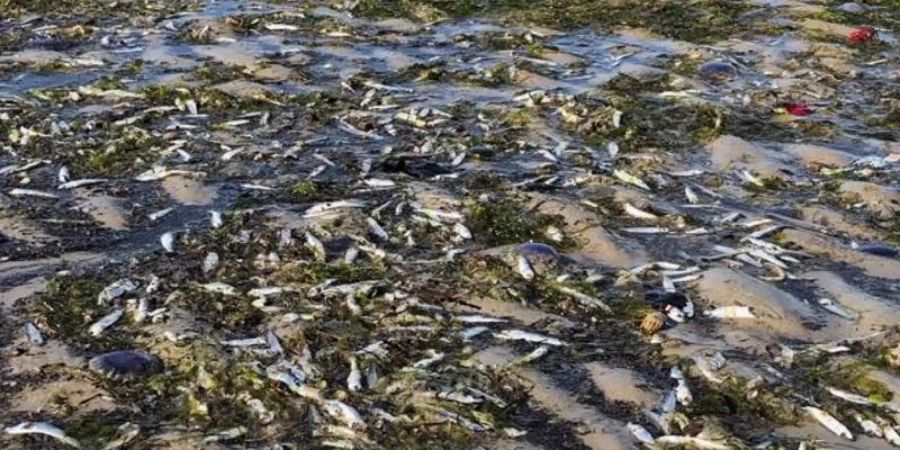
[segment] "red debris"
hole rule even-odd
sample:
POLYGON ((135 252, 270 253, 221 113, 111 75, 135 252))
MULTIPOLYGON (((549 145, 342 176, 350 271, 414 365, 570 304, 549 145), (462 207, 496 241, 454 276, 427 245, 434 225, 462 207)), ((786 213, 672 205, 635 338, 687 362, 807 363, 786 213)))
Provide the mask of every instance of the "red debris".
POLYGON ((808 106, 804 104, 796 103, 789 103, 784 105, 784 109, 788 114, 796 116, 807 116, 813 113, 815 111, 808 106))
POLYGON ((877 36, 877 32, 874 28, 870 27, 860 27, 855 29, 850 32, 848 38, 851 42, 856 43, 863 43, 868 42, 874 40, 877 36))

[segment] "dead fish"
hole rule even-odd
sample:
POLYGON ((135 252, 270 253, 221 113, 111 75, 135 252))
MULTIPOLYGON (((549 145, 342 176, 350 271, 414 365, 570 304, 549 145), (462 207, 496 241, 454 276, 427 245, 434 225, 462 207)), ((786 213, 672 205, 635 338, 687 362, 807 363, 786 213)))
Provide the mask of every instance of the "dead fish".
POLYGON ((383 241, 388 241, 390 237, 387 233, 376 220, 370 217, 366 217, 366 221, 369 226, 369 229, 372 235, 383 241))
POLYGON ((390 188, 396 187, 396 183, 394 181, 387 179, 381 179, 369 178, 371 179, 366 179, 362 182, 367 186, 373 188, 381 189, 390 188))
POLYGON ((488 327, 482 326, 475 326, 473 327, 465 328, 459 332, 459 336, 463 341, 467 341, 490 330, 488 327))
POLYGON ((196 172, 184 170, 168 170, 161 166, 157 166, 142 173, 135 177, 135 181, 157 181, 168 177, 177 175, 180 176, 197 178, 206 176, 205 172, 196 172))
POLYGON ((730 306, 718 307, 711 310, 707 310, 703 312, 704 316, 719 319, 752 319, 756 317, 752 312, 750 306, 744 306, 732 305, 730 306))
POLYGON ((343 422, 348 428, 359 430, 366 428, 366 424, 362 417, 356 409, 349 405, 338 400, 325 400, 322 405, 326 413, 332 417, 343 422))
POLYGON ((199 285, 202 288, 207 291, 227 296, 234 296, 238 294, 238 290, 234 286, 221 282, 213 282, 199 285))
POLYGON ((89 328, 89 334, 95 337, 99 336, 105 330, 111 326, 121 318, 124 313, 124 310, 120 308, 116 308, 111 312, 93 324, 89 328))
POLYGON ((362 374, 359 369, 357 359, 352 356, 349 358, 350 366, 350 372, 347 379, 347 384, 349 391, 356 392, 362 389, 362 374))
POLYGON ((556 346, 566 346, 566 344, 555 338, 521 330, 515 329, 508 329, 497 333, 493 333, 493 336, 499 339, 506 340, 519 340, 556 346))
POLYGON ((29 342, 39 346, 44 345, 45 341, 40 331, 34 324, 30 322, 26 322, 23 327, 24 332, 29 342))
POLYGON ((900 436, 894 427, 889 424, 884 424, 882 427, 883 436, 885 440, 891 444, 891 445, 900 447, 900 436))
POLYGON ((512 365, 522 365, 530 363, 539 359, 544 356, 549 352, 549 348, 545 345, 541 345, 527 354, 512 363, 512 365))
POLYGON ((828 392, 836 397, 840 398, 849 402, 861 405, 870 405, 870 401, 867 397, 831 387, 825 387, 828 392))
POLYGON ((74 448, 81 448, 80 442, 66 435, 63 430, 47 422, 28 422, 26 421, 6 428, 4 432, 11 435, 38 434, 46 435, 74 448))
POLYGON ((688 436, 666 435, 655 439, 654 443, 664 448, 673 447, 679 447, 696 448, 700 450, 729 450, 733 448, 728 445, 701 438, 688 436))
POLYGON ((217 229, 222 227, 224 224, 223 218, 221 212, 213 210, 209 211, 210 215, 210 223, 212 227, 217 229))
POLYGON ((436 351, 432 349, 428 349, 427 352, 430 356, 417 361, 411 365, 416 369, 424 369, 429 367, 435 363, 440 361, 445 358, 445 354, 436 351))
POLYGON ((268 344, 267 339, 261 335, 257 337, 239 339, 223 340, 219 343, 228 347, 245 347, 264 346, 268 344))
POLYGON ((137 289, 139 285, 129 278, 124 278, 116 281, 103 289, 97 296, 97 305, 104 305, 124 295, 137 289))
POLYGON ((34 197, 52 199, 57 199, 60 197, 58 195, 48 192, 30 189, 15 188, 9 191, 9 195, 16 197, 34 197))
POLYGON ((802 408, 823 426, 836 435, 852 441, 854 437, 847 427, 835 418, 826 412, 818 408, 811 406, 807 406, 802 408))
POLYGON ((850 320, 855 320, 856 316, 850 313, 836 303, 826 298, 821 298, 817 300, 821 306, 830 312, 845 319, 850 320))
POLYGON ((649 186, 645 182, 639 178, 623 170, 616 169, 613 173, 614 176, 620 180, 626 183, 634 185, 642 189, 647 190, 651 190, 649 186))
POLYGON ((238 426, 221 432, 205 436, 202 441, 205 445, 206 444, 217 442, 221 442, 235 439, 247 433, 247 428, 242 426, 238 426))
POLYGON ((319 239, 309 232, 305 233, 306 244, 308 248, 312 251, 317 261, 322 262, 326 261, 326 251, 323 243, 319 239))
POLYGON ((103 450, 116 450, 123 447, 135 438, 140 432, 140 427, 137 425, 130 422, 126 422, 118 427, 116 435, 107 445, 103 447, 103 450))
POLYGON ((874 422, 872 420, 866 419, 858 413, 854 415, 854 418, 866 434, 878 437, 883 437, 883 432, 881 427, 880 427, 874 422))
POLYGON ((517 272, 520 276, 526 280, 531 280, 535 277, 535 273, 529 261, 522 255, 517 255, 516 262, 517 263, 516 268, 517 272))
POLYGON ((764 181, 753 175, 750 171, 746 170, 742 170, 738 173, 744 181, 759 187, 764 187, 765 185, 764 181))
POLYGON ((685 196, 690 204, 698 204, 699 202, 699 198, 689 186, 685 186, 684 190, 685 196))
POLYGON ((664 234, 669 232, 669 229, 665 227, 627 227, 625 228, 621 228, 621 230, 628 233, 637 234, 664 234))
POLYGON ((630 433, 639 441, 644 444, 649 446, 654 443, 655 439, 649 431, 641 425, 630 422, 626 424, 626 426, 630 433))
POLYGON ((598 298, 585 294, 566 286, 554 286, 557 290, 574 298, 578 302, 584 306, 599 308, 607 312, 611 312, 612 310, 607 304, 598 298))
POLYGON ((58 181, 62 184, 66 183, 71 179, 71 175, 69 170, 66 166, 62 166, 59 171, 57 177, 58 181))
POLYGON ((654 221, 658 219, 658 216, 640 209, 634 206, 627 202, 623 203, 623 208, 626 214, 632 217, 644 220, 654 221))
POLYGON ((166 253, 173 253, 175 244, 175 237, 173 232, 167 232, 160 236, 160 242, 166 253))
POLYGON ((72 189, 92 185, 105 183, 109 180, 103 179, 79 179, 65 182, 57 186, 57 189, 63 190, 68 189, 72 189))
POLYGON ((326 213, 339 209, 358 208, 362 208, 366 206, 366 203, 356 200, 338 200, 340 201, 326 202, 317 204, 307 209, 304 213, 304 218, 310 218, 320 216, 326 213))
POLYGON ((168 214, 174 210, 174 207, 169 207, 162 210, 149 214, 148 217, 151 222, 155 221, 163 217, 168 214))
POLYGON ((202 269, 204 274, 207 275, 213 271, 218 266, 219 262, 219 255, 215 252, 211 252, 206 255, 203 262, 202 269))
POLYGON ((504 323, 508 321, 505 319, 485 316, 475 315, 467 315, 465 316, 457 316, 456 319, 464 323, 504 323))

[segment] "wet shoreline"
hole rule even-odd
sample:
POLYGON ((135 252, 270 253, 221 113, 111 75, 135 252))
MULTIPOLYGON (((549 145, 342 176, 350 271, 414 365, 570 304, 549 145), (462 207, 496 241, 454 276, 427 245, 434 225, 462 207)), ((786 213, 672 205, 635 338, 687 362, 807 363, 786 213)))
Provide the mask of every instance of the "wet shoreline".
POLYGON ((0 446, 10 448, 198 448, 572 448, 809 448, 886 449, 899 444, 900 347, 896 330, 900 292, 900 187, 898 10, 887 0, 856 3, 791 1, 603 2, 538 0, 529 9, 504 1, 239 2, 235 1, 124 2, 119 12, 99 12, 100 3, 0 1, 11 14, 0 19, 0 405, 0 446))

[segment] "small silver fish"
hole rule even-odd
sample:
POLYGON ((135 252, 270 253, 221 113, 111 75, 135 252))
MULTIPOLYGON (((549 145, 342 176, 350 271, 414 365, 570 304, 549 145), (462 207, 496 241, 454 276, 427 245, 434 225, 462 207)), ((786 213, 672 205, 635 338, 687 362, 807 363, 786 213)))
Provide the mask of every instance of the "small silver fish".
POLYGON ((854 415, 854 418, 866 434, 878 437, 883 437, 883 429, 874 422, 872 420, 866 419, 858 413, 854 415))
POLYGON ((68 182, 71 178, 71 175, 69 170, 66 166, 62 166, 59 171, 58 174, 58 179, 59 183, 63 184, 68 182))
POLYGON ((555 338, 525 331, 516 329, 508 329, 498 333, 493 333, 493 336, 499 339, 506 340, 520 340, 556 346, 566 346, 566 344, 555 338))
POLYGON ((9 195, 16 197, 34 197, 52 199, 57 199, 60 197, 58 195, 51 193, 37 190, 29 189, 16 188, 9 191, 9 195))
POLYGON ((167 253, 173 253, 175 244, 175 237, 173 232, 167 232, 160 236, 160 242, 162 246, 167 253))
POLYGON ((839 305, 829 299, 825 298, 821 298, 817 300, 821 306, 830 312, 845 319, 850 320, 855 320, 856 316, 847 311, 839 305))
POLYGON ((326 261, 326 251, 323 243, 319 239, 309 232, 305 233, 306 244, 308 248, 312 251, 317 261, 322 262, 326 261))
POLYGON ((149 214, 148 217, 151 222, 160 219, 174 210, 174 207, 169 207, 162 210, 149 214))
POLYGON ((81 448, 80 442, 66 435, 63 430, 51 424, 44 422, 23 422, 16 425, 8 427, 4 431, 8 434, 14 435, 31 434, 42 434, 53 438, 65 444, 75 448, 81 448))
POLYGON ((625 425, 631 433, 637 440, 646 445, 650 445, 654 443, 655 439, 649 431, 641 425, 629 422, 625 425))
POLYGON ((40 331, 34 324, 30 322, 26 322, 23 327, 23 329, 27 338, 30 343, 40 346, 44 344, 45 341, 40 331))
POLYGON ((639 178, 623 170, 618 169, 613 172, 614 176, 620 180, 626 183, 634 185, 642 189, 647 190, 651 190, 649 186, 645 182, 639 178))
POLYGON ((206 255, 203 262, 202 269, 204 274, 207 275, 213 271, 218 266, 220 258, 217 252, 211 252, 206 255))
POLYGON ((823 426, 834 434, 849 440, 853 440, 854 436, 847 427, 835 418, 826 412, 818 408, 811 406, 807 406, 802 408, 823 426))
POLYGON ((79 179, 65 182, 57 186, 57 189, 63 190, 68 189, 72 189, 80 187, 105 183, 109 180, 103 179, 79 179))
POLYGON ((209 211, 210 215, 210 223, 213 228, 221 228, 224 223, 222 215, 219 211, 213 210, 209 211))
POLYGON ((366 217, 366 221, 369 226, 370 231, 374 236, 383 241, 388 241, 390 237, 388 234, 376 220, 370 217, 366 217))
POLYGON ((523 255, 517 255, 516 260, 517 265, 516 269, 520 276, 526 280, 532 280, 535 276, 535 272, 534 272, 530 263, 523 255))
POLYGON ((657 220, 659 218, 654 214, 650 213, 634 206, 627 202, 623 203, 623 209, 626 214, 632 217, 644 220, 653 221, 657 220))
POLYGON ((115 308, 112 312, 103 317, 89 327, 89 334, 95 337, 99 336, 105 330, 111 326, 121 318, 124 313, 124 310, 120 308, 115 308))
POLYGON ((198 285, 202 288, 207 291, 223 295, 230 296, 234 296, 238 294, 238 290, 234 286, 221 282, 212 282, 209 283, 198 285))
POLYGON ((361 391, 362 387, 362 374, 359 369, 357 359, 352 356, 349 358, 350 368, 350 372, 347 379, 347 385, 349 390, 353 392, 361 391))
POLYGON ((359 412, 351 406, 338 400, 325 400, 322 405, 326 413, 334 418, 343 422, 348 428, 359 430, 366 428, 366 424, 359 412))

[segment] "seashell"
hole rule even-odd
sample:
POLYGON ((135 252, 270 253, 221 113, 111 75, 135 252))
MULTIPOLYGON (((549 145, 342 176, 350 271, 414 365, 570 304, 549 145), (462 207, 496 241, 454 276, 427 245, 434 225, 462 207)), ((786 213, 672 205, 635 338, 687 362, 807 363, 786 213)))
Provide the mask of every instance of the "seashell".
POLYGON ((147 376, 162 372, 164 367, 162 361, 152 354, 139 350, 123 350, 106 353, 96 356, 89 361, 88 365, 91 370, 106 376, 115 377, 122 377, 133 376, 138 377, 147 376))
POLYGON ((665 326, 666 316, 657 310, 646 315, 643 319, 640 325, 640 328, 643 333, 647 335, 653 335, 665 326))

